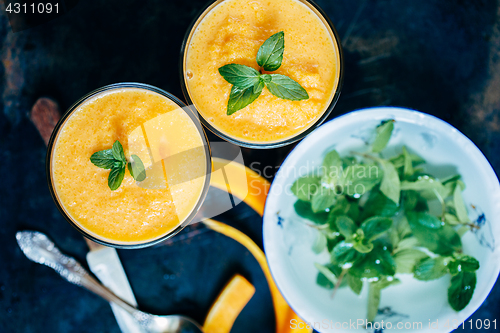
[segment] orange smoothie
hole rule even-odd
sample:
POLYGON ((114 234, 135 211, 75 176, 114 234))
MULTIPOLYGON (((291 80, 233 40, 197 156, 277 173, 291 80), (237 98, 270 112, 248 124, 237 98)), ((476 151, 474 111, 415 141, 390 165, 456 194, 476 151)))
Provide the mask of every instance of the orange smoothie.
POLYGON ((53 187, 60 205, 75 224, 97 239, 114 244, 136 244, 154 240, 171 232, 186 220, 197 204, 206 185, 207 156, 202 135, 188 114, 174 102, 161 94, 144 89, 126 87, 107 90, 87 99, 74 110, 61 127, 54 142, 51 158, 51 174, 53 187), (127 169, 121 186, 113 192, 108 186, 108 176, 111 171, 94 166, 89 157, 95 152, 111 148, 116 139, 122 144, 127 160, 133 154, 139 156, 146 168, 146 180, 137 183, 127 169))
POLYGON ((287 140, 310 128, 323 114, 332 102, 340 80, 340 51, 333 32, 316 11, 302 1, 296 0, 226 0, 219 2, 200 20, 187 43, 184 61, 184 78, 189 96, 201 116, 216 130, 236 140, 251 143, 269 143, 287 140), (272 35, 283 30, 286 38, 282 66, 272 74, 286 75, 299 83, 308 92, 309 100, 293 101, 281 99, 273 95, 265 88, 262 93, 253 103, 230 116, 226 115, 226 108, 232 86, 219 74, 218 69, 226 64, 241 64, 260 70, 255 59, 260 46, 272 35))

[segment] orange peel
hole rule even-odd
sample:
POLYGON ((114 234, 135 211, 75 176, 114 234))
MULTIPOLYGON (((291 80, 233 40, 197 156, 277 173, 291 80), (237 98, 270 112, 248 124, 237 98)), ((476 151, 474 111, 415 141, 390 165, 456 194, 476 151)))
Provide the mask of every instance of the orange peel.
POLYGON ((203 333, 229 333, 235 321, 239 314, 250 300, 255 292, 255 287, 243 277, 237 273, 225 287, 212 306, 206 318, 203 328, 203 333))

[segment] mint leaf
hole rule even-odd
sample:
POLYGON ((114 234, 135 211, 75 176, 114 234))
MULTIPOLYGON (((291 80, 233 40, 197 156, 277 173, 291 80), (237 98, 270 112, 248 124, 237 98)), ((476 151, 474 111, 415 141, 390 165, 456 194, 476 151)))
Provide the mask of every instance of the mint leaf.
POLYGON ((294 205, 295 212, 300 216, 313 222, 316 224, 320 224, 321 225, 327 223, 329 217, 329 213, 325 212, 321 212, 315 213, 312 211, 311 204, 310 202, 301 200, 297 200, 294 205))
POLYGON ((256 59, 259 66, 263 68, 266 71, 274 71, 278 69, 281 65, 283 59, 284 47, 284 32, 282 31, 273 35, 266 40, 259 49, 256 59))
POLYGON ((414 272, 414 277, 419 280, 423 281, 427 281, 437 279, 447 274, 448 273, 447 260, 445 257, 440 256, 435 258, 425 258, 420 261, 415 265, 414 272))
POLYGON ((250 104, 257 99, 260 95, 262 91, 263 86, 260 81, 257 81, 256 85, 252 86, 242 89, 235 86, 232 87, 227 107, 227 115, 231 115, 236 112, 244 108, 250 104))
POLYGON ((447 191, 440 181, 432 177, 426 176, 420 176, 417 180, 413 181, 405 181, 407 180, 401 182, 401 190, 411 190, 418 191, 422 197, 428 200, 436 199, 436 195, 435 190, 443 199, 447 197, 447 191))
POLYGON ((478 261, 474 258, 470 256, 464 255, 459 255, 453 260, 448 264, 449 269, 451 274, 454 275, 458 274, 459 272, 464 271, 473 272, 479 269, 480 265, 478 261))
POLYGON ((329 208, 334 204, 336 200, 336 196, 333 190, 320 186, 318 190, 313 196, 311 200, 311 206, 312 210, 316 213, 317 212, 324 211, 329 208))
POLYGON ((365 164, 356 164, 349 167, 344 173, 346 178, 344 182, 349 185, 345 191, 350 197, 358 198, 365 193, 369 191, 374 187, 381 181, 383 172, 381 168, 377 165, 373 164, 369 165, 365 164))
POLYGON ((428 257, 425 253, 419 250, 410 248, 412 249, 403 249, 399 251, 394 254, 394 260, 396 264, 396 273, 413 273, 416 264, 421 260, 428 257))
POLYGON ((353 244, 345 242, 346 241, 342 241, 336 245, 333 249, 331 255, 332 253, 332 262, 337 263, 335 264, 341 265, 354 262, 358 257, 358 252, 353 248, 353 244))
POLYGON ((108 177, 108 187, 113 191, 119 188, 124 178, 125 172, 125 167, 122 163, 120 166, 113 166, 108 177))
MULTIPOLYGON (((406 154, 402 153, 400 154, 389 159, 389 160, 397 169, 403 167, 404 167, 405 161, 405 155, 406 154)), ((408 154, 411 159, 412 163, 412 167, 414 167, 426 162, 425 160, 418 155, 412 153, 408 153, 408 154)))
POLYGON ((107 150, 103 150, 95 153, 90 157, 90 161, 95 165, 98 167, 105 169, 110 169, 113 167, 114 163, 115 160, 111 149, 107 150))
POLYGON ((405 211, 410 212, 414 211, 419 212, 424 212, 428 211, 428 206, 427 202, 418 192, 410 190, 411 191, 404 191, 403 194, 403 206, 405 210, 405 211))
POLYGON ((271 93, 277 97, 284 99, 295 101, 304 100, 309 98, 307 91, 298 83, 292 79, 284 75, 276 74, 271 74, 271 82, 266 82, 266 87, 271 93))
POLYGON ((455 208, 456 215, 460 222, 470 222, 467 211, 461 192, 462 191, 460 187, 461 186, 456 186, 453 195, 453 200, 455 208))
POLYGON ((443 227, 443 225, 441 221, 435 216, 427 213, 419 213, 418 216, 418 223, 427 228, 432 229, 439 229, 443 227))
POLYGON ((371 241, 378 237, 387 231, 391 228, 393 222, 391 218, 383 217, 371 217, 363 222, 361 225, 361 229, 363 230, 364 236, 368 241, 371 241))
POLYGON ((413 173, 413 169, 412 160, 410 155, 407 150, 405 146, 404 145, 402 149, 403 151, 404 161, 403 172, 406 178, 412 175, 413 173))
POLYGON ((122 145, 121 144, 118 140, 116 140, 113 145, 112 148, 112 154, 115 160, 122 161, 120 162, 127 163, 126 157, 125 157, 122 145))
POLYGON ((254 68, 243 65, 237 64, 229 64, 219 68, 219 72, 222 77, 228 82, 241 89, 245 89, 254 86, 259 83, 259 79, 260 73, 256 70, 254 68))
POLYGON ((463 271, 452 277, 449 289, 448 290, 448 301, 452 308, 456 311, 460 311, 464 309, 470 301, 473 295, 476 285, 477 280, 476 273, 463 271))
POLYGON ((305 201, 310 201, 315 193, 317 192, 320 186, 320 177, 313 175, 307 175, 296 180, 293 184, 291 188, 292 193, 299 199, 305 201))
POLYGON ((373 243, 373 249, 371 252, 364 254, 359 254, 355 259, 349 271, 350 273, 360 277, 371 278, 385 276, 393 276, 396 271, 396 264, 392 256, 389 248, 383 243, 377 241, 373 243))
POLYGON ((394 128, 394 120, 390 119, 383 122, 376 128, 376 136, 374 141, 372 145, 372 151, 377 153, 382 151, 386 146, 389 141, 392 134, 392 132, 394 128))
POLYGON ((361 220, 365 220, 370 217, 374 216, 391 217, 395 215, 398 212, 399 208, 393 201, 381 193, 378 189, 375 189, 370 192, 368 199, 363 208, 361 216, 361 220))
POLYGON ((335 222, 339 231, 345 238, 349 238, 353 236, 356 233, 357 227, 353 220, 346 216, 341 216, 337 217, 336 222, 335 222))
POLYGON ((368 253, 372 251, 374 247, 373 243, 366 239, 361 238, 363 239, 357 239, 353 242, 353 246, 355 250, 361 253, 368 253))
POLYGON ((145 180, 146 178, 146 173, 144 165, 141 159, 136 155, 131 155, 132 162, 129 162, 128 165, 129 172, 130 172, 132 176, 135 180, 140 182, 145 180))
POLYGON ((326 237, 322 232, 318 232, 317 235, 317 236, 312 248, 313 252, 317 254, 321 253, 327 246, 327 241, 326 237))
POLYGON ((384 175, 380 187, 380 191, 390 199, 397 205, 399 205, 400 193, 401 192, 400 187, 400 180, 397 172, 393 164, 389 162, 384 160, 379 161, 384 171, 384 175))
POLYGON ((347 274, 345 277, 349 286, 354 293, 358 295, 360 294, 363 286, 363 281, 358 277, 356 277, 350 274, 347 274))
POLYGON ((322 166, 325 172, 321 182, 327 183, 334 188, 339 185, 343 185, 343 182, 341 180, 343 177, 343 163, 341 158, 336 150, 331 150, 333 151, 328 152, 325 157, 323 161, 322 166))
POLYGON ((420 244, 436 254, 447 255, 451 255, 453 252, 460 251, 462 247, 460 237, 454 229, 448 225, 441 226, 440 228, 435 228, 431 227, 433 223, 428 221, 433 218, 429 214, 422 212, 406 212, 409 224, 415 237, 417 238, 420 244))

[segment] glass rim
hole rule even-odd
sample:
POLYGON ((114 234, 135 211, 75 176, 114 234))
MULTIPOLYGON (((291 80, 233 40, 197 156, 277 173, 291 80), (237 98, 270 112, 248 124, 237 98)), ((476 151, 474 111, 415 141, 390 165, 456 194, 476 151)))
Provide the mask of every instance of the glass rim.
POLYGON ((193 20, 187 30, 181 45, 180 60, 180 70, 181 86, 183 94, 188 105, 199 115, 199 119, 204 126, 220 138, 241 147, 257 149, 269 149, 282 147, 298 141, 302 139, 313 131, 325 121, 331 113, 339 99, 343 84, 344 74, 344 60, 343 51, 339 35, 335 27, 323 9, 312 0, 296 0, 309 5, 318 13, 314 13, 321 19, 324 20, 323 24, 329 29, 334 40, 333 41, 338 51, 339 69, 339 76, 336 88, 330 103, 320 117, 304 131, 285 139, 266 143, 259 143, 243 141, 228 135, 219 130, 203 117, 203 116, 197 109, 189 94, 184 71, 189 43, 197 27, 206 15, 219 4, 228 0, 216 0, 208 2, 193 20))
POLYGON ((211 159, 211 153, 208 139, 197 115, 178 98, 170 93, 154 86, 142 83, 130 82, 125 82, 107 85, 92 91, 82 97, 70 106, 57 123, 52 132, 47 148, 47 154, 45 163, 45 167, 49 190, 52 198, 57 208, 67 222, 68 222, 84 236, 92 241, 105 246, 122 249, 138 249, 152 246, 162 242, 176 235, 188 225, 189 225, 200 209, 209 190, 210 184, 212 166, 211 159), (205 180, 201 194, 196 204, 191 212, 185 220, 176 227, 167 233, 151 240, 147 240, 142 242, 124 243, 119 242, 115 243, 111 240, 105 238, 101 239, 96 235, 91 234, 90 232, 78 224, 76 220, 71 217, 60 201, 52 178, 52 158, 58 136, 65 123, 76 109, 83 103, 89 99, 103 92, 122 88, 134 88, 146 90, 157 93, 169 99, 185 111, 194 123, 203 141, 206 158, 206 169, 205 180))

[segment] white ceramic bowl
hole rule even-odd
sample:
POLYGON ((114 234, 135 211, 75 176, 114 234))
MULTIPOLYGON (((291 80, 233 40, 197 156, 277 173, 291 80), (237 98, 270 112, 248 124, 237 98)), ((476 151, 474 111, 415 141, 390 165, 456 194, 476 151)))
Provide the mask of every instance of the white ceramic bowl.
MULTIPOLYGON (((383 290, 379 309, 385 309, 385 313, 377 316, 376 321, 391 322, 392 329, 383 332, 449 332, 465 320, 482 304, 495 282, 500 270, 500 186, 494 171, 485 157, 471 141, 448 123, 432 116, 408 109, 383 107, 352 112, 326 123, 313 132, 297 146, 285 160, 273 182, 267 200, 264 216, 264 247, 272 274, 284 297, 297 314, 321 332, 368 332, 357 323, 366 320, 367 298, 367 287, 366 282, 359 297, 348 288, 340 288, 332 300, 331 292, 318 286, 316 282, 317 271, 313 262, 326 263, 330 261, 327 251, 317 256, 311 250, 316 231, 304 225, 292 207, 296 199, 290 191, 291 184, 300 176, 307 174, 320 165, 326 152, 335 147, 342 157, 354 149, 360 149, 365 146, 371 132, 382 120, 391 118, 396 120, 393 135, 384 154, 388 156, 398 153, 403 145, 424 158, 432 167, 426 169, 439 178, 459 172, 467 186, 463 194, 466 203, 476 205, 476 209, 469 208, 469 216, 473 222, 484 213, 486 223, 477 234, 468 231, 462 239, 464 252, 479 259, 481 266, 477 273, 477 285, 472 299, 466 308, 456 313, 447 303, 447 291, 450 279, 449 275, 437 280, 425 282, 417 281, 410 274, 398 275, 403 283, 383 290)), ((297 326, 292 322, 291 327, 297 326)))

